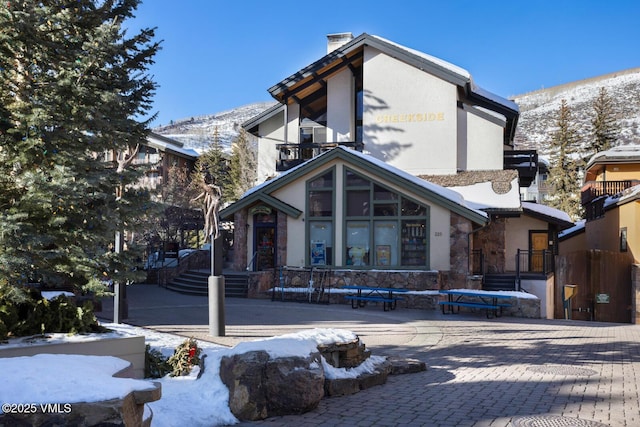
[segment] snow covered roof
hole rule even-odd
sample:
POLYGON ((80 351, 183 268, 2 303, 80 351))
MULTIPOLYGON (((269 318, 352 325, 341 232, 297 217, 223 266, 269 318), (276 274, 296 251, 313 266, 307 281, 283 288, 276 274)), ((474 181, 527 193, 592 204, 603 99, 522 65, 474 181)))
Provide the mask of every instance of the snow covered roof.
POLYGON ((154 133, 150 133, 147 139, 150 146, 160 149, 162 151, 167 151, 176 153, 181 155, 185 157, 190 157, 195 161, 199 156, 198 152, 190 148, 184 148, 182 143, 178 141, 154 133))
POLYGON ((433 183, 444 186, 461 194, 466 201, 477 209, 487 211, 504 210, 521 211, 518 178, 518 172, 514 170, 498 170, 494 171, 463 171, 453 175, 424 175, 419 178, 433 183))
MULTIPOLYGON (((301 99, 325 87, 326 80, 344 67, 362 63, 362 52, 365 45, 374 48, 389 56, 397 59, 444 80, 460 87, 466 96, 462 101, 476 107, 482 107, 506 117, 506 124, 505 143, 512 144, 519 113, 519 106, 514 102, 492 93, 475 84, 470 73, 465 69, 438 58, 388 40, 382 37, 363 33, 309 65, 267 89, 271 95, 281 103, 285 105, 287 99, 293 96, 301 99)), ((250 125, 255 126, 257 122, 253 119, 250 125)))
POLYGON ((591 168, 594 164, 603 163, 615 163, 640 162, 640 145, 626 145, 614 147, 608 150, 599 152, 592 156, 585 169, 591 168))
POLYGON ((615 195, 607 197, 604 203, 604 208, 609 209, 615 206, 619 206, 640 199, 640 185, 636 185, 625 190, 615 195))
POLYGON ((522 207, 526 213, 534 213, 534 216, 538 216, 547 221, 559 225, 564 228, 568 228, 574 226, 574 223, 566 212, 544 205, 533 202, 522 202, 522 207))
POLYGON ((227 218, 240 209, 249 205, 268 194, 286 185, 306 173, 338 157, 351 162, 360 163, 374 176, 379 176, 390 181, 401 184, 404 188, 420 193, 427 198, 460 214, 477 223, 485 223, 488 219, 487 213, 479 209, 472 204, 467 202, 461 194, 455 191, 424 180, 366 154, 340 146, 338 146, 319 155, 297 166, 282 173, 277 177, 250 189, 237 201, 220 212, 221 218, 227 218))
POLYGON ((584 220, 577 221, 573 226, 566 229, 560 232, 558 235, 559 240, 563 240, 568 238, 574 235, 585 231, 585 228, 586 220, 582 219, 584 220))

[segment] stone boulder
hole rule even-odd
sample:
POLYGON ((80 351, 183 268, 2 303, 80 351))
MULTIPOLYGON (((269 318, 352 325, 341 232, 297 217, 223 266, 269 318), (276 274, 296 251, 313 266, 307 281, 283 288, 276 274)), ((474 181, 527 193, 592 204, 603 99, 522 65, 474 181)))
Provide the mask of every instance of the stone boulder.
POLYGON ((354 394, 362 390, 375 386, 385 384, 392 370, 392 364, 385 360, 376 365, 374 370, 369 373, 365 373, 353 378, 344 378, 326 379, 324 387, 325 395, 334 397, 354 394))
POLYGON ((150 427, 152 412, 145 413, 145 404, 161 399, 161 383, 153 382, 154 389, 133 391, 122 398, 96 402, 85 402, 66 404, 50 405, 48 411, 43 411, 41 406, 37 404, 37 409, 34 413, 16 414, 0 414, 0 426, 41 427, 64 426, 133 426, 150 427))
POLYGON ((231 412, 240 420, 259 420, 274 416, 305 413, 316 408, 324 395, 324 373, 319 353, 313 353, 306 357, 281 357, 272 359, 266 351, 253 351, 245 353, 222 357, 220 365, 220 378, 229 390, 229 404, 231 412))

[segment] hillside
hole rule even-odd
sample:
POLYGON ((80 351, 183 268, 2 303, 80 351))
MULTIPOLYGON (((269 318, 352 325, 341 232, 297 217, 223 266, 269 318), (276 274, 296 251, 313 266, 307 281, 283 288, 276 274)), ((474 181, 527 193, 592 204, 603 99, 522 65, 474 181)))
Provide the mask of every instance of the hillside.
MULTIPOLYGON (((540 154, 545 154, 552 134, 556 127, 557 113, 561 100, 566 99, 577 123, 580 135, 585 139, 589 136, 593 111, 592 104, 601 87, 605 87, 608 93, 613 99, 621 132, 619 136, 619 144, 640 144, 640 68, 636 68, 540 90, 513 97, 521 112, 515 139, 515 149, 537 149, 540 154)), ((155 128, 153 132, 184 142, 186 146, 201 152, 209 146, 215 127, 218 129, 221 145, 228 150, 242 123, 272 106, 275 102, 263 102, 243 106, 223 112, 180 120, 166 126, 155 128)))
POLYGON ((213 139, 214 131, 217 129, 221 146, 226 150, 230 150, 231 143, 238 133, 241 124, 251 118, 272 106, 276 102, 262 102, 242 106, 234 109, 222 112, 179 120, 174 122, 169 125, 159 127, 152 129, 156 133, 171 138, 184 143, 186 148, 192 148, 201 153, 207 149, 213 139))
POLYGON ((614 108, 621 131, 619 137, 619 144, 640 143, 640 68, 636 68, 544 89, 510 98, 519 105, 521 114, 516 132, 515 145, 517 149, 537 149, 541 154, 545 154, 553 132, 556 128, 557 113, 562 99, 566 100, 578 125, 579 134, 585 139, 589 136, 593 114, 593 101, 597 96, 601 87, 605 87, 614 104, 614 108))

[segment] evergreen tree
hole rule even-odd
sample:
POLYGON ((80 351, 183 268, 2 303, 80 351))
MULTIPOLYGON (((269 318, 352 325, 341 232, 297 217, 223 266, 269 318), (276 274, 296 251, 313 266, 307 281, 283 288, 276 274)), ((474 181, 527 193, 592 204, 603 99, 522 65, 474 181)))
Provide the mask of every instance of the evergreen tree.
POLYGON ((552 136, 550 159, 551 165, 549 183, 554 191, 545 200, 546 204, 566 212, 574 220, 581 218, 580 186, 580 171, 582 164, 578 151, 578 135, 573 120, 572 113, 565 99, 563 99, 558 111, 557 129, 552 136))
POLYGON ((220 143, 218 128, 216 127, 213 134, 213 139, 208 149, 198 157, 195 167, 195 171, 193 175, 191 185, 198 191, 203 181, 212 182, 221 188, 222 192, 222 196, 221 203, 227 200, 231 192, 232 185, 229 170, 229 162, 228 157, 224 152, 220 143))
POLYGON ((601 87, 598 95, 593 102, 593 107, 595 114, 592 120, 592 140, 589 152, 590 156, 602 151, 612 148, 617 138, 617 132, 615 114, 613 108, 614 104, 612 99, 608 94, 606 88, 601 87))
POLYGON ((242 129, 232 144, 232 152, 230 162, 231 189, 229 199, 234 201, 239 199, 244 193, 255 185, 256 173, 257 167, 256 150, 251 145, 248 134, 242 129))
POLYGON ((141 173, 129 164, 140 143, 146 140, 149 122, 136 119, 148 114, 156 85, 146 72, 160 46, 154 40, 154 29, 144 29, 130 37, 122 27, 123 21, 132 17, 140 0, 22 0, 0 3, 0 195, 0 281, 15 284, 36 280, 52 285, 82 286, 103 276, 124 282, 139 254, 129 251, 119 254, 113 250, 116 231, 136 228, 149 206, 149 192, 133 185, 141 173))

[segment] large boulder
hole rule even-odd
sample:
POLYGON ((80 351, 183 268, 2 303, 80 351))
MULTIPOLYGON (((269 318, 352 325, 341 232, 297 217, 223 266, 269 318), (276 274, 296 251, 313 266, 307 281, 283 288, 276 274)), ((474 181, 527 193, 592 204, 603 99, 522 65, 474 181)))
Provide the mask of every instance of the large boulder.
POLYGON ((220 367, 220 378, 229 390, 229 406, 233 414, 240 420, 259 420, 274 416, 305 413, 316 408, 324 395, 324 373, 319 353, 312 353, 307 357, 280 357, 272 359, 266 351, 251 351, 245 353, 222 357, 220 367))

